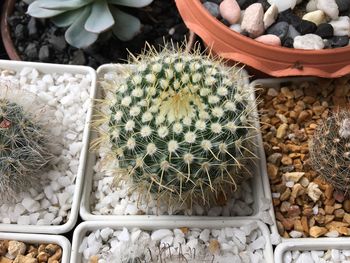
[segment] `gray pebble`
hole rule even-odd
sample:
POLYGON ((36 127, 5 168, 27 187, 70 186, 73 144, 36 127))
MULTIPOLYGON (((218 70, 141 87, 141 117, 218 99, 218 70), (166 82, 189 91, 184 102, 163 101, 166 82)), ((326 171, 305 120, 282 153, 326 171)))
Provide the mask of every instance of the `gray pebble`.
POLYGON ((29 43, 27 47, 25 49, 25 54, 27 55, 28 59, 33 60, 37 59, 38 57, 38 52, 37 47, 35 43, 29 43))
POLYGON ((33 17, 31 17, 27 25, 28 31, 29 36, 32 37, 36 37, 38 32, 37 31, 36 19, 33 17))
POLYGON ((45 45, 41 47, 39 51, 39 60, 44 62, 48 62, 50 59, 50 51, 49 46, 45 45))
POLYGON ((294 26, 290 25, 289 26, 289 30, 287 36, 289 38, 294 39, 295 37, 300 35, 300 33, 296 30, 294 26))
POLYGON ((282 41, 286 38, 289 30, 289 25, 288 23, 283 21, 284 22, 280 22, 276 23, 269 28, 267 29, 266 33, 268 34, 272 34, 278 36, 281 40, 282 41))
POLYGON ((219 5, 215 3, 211 2, 207 1, 209 2, 204 2, 203 5, 211 14, 212 15, 217 18, 221 17, 220 16, 219 5))

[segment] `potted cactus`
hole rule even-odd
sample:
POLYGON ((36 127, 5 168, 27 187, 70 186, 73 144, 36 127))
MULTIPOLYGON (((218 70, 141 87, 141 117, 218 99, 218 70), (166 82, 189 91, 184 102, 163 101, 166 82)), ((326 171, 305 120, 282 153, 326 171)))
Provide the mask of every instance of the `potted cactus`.
POLYGON ((0 64, 0 83, 1 87, 0 98, 0 167, 1 171, 0 182, 1 203, 0 210, 0 231, 9 232, 47 233, 54 234, 64 233, 73 228, 78 216, 77 208, 79 203, 85 164, 89 131, 88 123, 91 116, 91 100, 94 96, 95 78, 95 72, 90 68, 85 67, 9 61, 2 60, 0 64))
POLYGON ((242 68, 225 66, 220 60, 196 52, 192 54, 186 51, 166 49, 159 53, 152 49, 144 54, 131 60, 129 66, 105 66, 99 70, 100 86, 104 94, 96 110, 95 125, 98 131, 98 137, 92 144, 97 153, 97 161, 91 158, 89 164, 90 169, 85 186, 81 214, 85 220, 100 219, 122 219, 126 215, 162 215, 166 214, 220 216, 259 216, 263 194, 261 186, 260 170, 254 164, 260 154, 256 145, 257 133, 254 111, 255 105, 252 91, 247 88, 247 76, 242 68), (248 181, 253 176, 254 184, 248 181))

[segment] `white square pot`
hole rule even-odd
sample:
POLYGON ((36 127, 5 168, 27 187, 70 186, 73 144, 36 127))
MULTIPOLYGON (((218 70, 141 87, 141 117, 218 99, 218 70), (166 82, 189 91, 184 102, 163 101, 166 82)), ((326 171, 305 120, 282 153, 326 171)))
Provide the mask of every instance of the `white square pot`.
MULTIPOLYGON (((96 154, 90 153, 88 158, 85 182, 81 205, 80 212, 81 217, 86 221, 90 221, 99 220, 103 221, 107 220, 116 221, 126 221, 143 222, 146 220, 156 221, 179 220, 211 220, 216 219, 219 217, 201 216, 194 216, 174 215, 168 216, 164 215, 139 215, 135 216, 127 215, 98 215, 92 214, 90 206, 90 199, 93 191, 92 186, 94 173, 93 168, 96 162, 96 154)), ((258 134, 257 138, 258 152, 255 153, 258 158, 256 169, 251 180, 252 188, 254 196, 254 211, 251 216, 239 217, 234 218, 260 219, 263 217, 262 213, 267 211, 262 211, 261 208, 263 206, 265 194, 263 187, 263 179, 266 175, 264 150, 262 145, 261 134, 258 134)), ((124 65, 118 64, 106 64, 97 69, 97 75, 100 77, 109 71, 122 72, 124 65)), ((253 114, 257 120, 255 126, 259 128, 257 113, 256 110, 253 114)), ((255 102, 254 90, 251 88, 251 100, 255 102)), ((268 212, 272 217, 272 204, 270 201, 270 208, 268 212)), ((220 217, 220 219, 225 220, 231 219, 234 217, 220 217)), ((248 76, 244 85, 249 88, 248 76)), ((91 138, 95 137, 97 133, 93 132, 91 138)), ((97 94, 100 92, 99 87, 98 88, 97 94)))
POLYGON ((82 263, 82 255, 79 251, 79 248, 84 238, 88 232, 95 231, 99 229, 108 227, 116 230, 120 230, 124 227, 129 229, 137 227, 141 229, 150 231, 160 229, 172 229, 184 227, 192 228, 196 228, 221 229, 227 227, 241 227, 241 226, 256 222, 264 237, 266 242, 264 253, 265 263, 273 263, 273 253, 272 246, 270 240, 270 234, 266 225, 261 222, 257 220, 236 220, 234 219, 229 221, 219 220, 205 221, 201 220, 193 221, 176 221, 170 220, 166 222, 153 222, 148 220, 141 223, 127 222, 109 222, 95 221, 83 222, 75 229, 73 238, 72 247, 71 257, 70 262, 78 263, 82 263))
POLYGON ((314 239, 316 238, 290 239, 285 241, 277 246, 274 252, 275 263, 284 263, 283 258, 284 254, 289 251, 326 251, 330 249, 345 250, 350 250, 350 242, 349 238, 342 238, 322 238, 314 239))
MULTIPOLYGON (((74 226, 77 220, 80 201, 82 190, 83 179, 88 150, 88 146, 90 131, 90 124, 92 113, 92 106, 96 90, 96 72, 92 68, 83 66, 64 65, 40 63, 26 62, 16 61, 0 60, 0 68, 17 72, 21 71, 24 68, 33 68, 44 74, 49 74, 56 73, 60 74, 67 73, 88 75, 91 80, 91 83, 89 89, 89 94, 91 102, 85 118, 83 121, 84 125, 82 141, 83 146, 79 158, 79 163, 77 171, 75 175, 75 187, 70 211, 70 215, 66 223, 59 225, 30 225, 8 224, 0 223, 0 231, 9 232, 45 233, 52 234, 56 234, 65 233, 71 230, 74 226)), ((77 94, 78 97, 81 94, 77 94)))
MULTIPOLYGON (((281 83, 286 82, 302 83, 300 82, 315 80, 315 78, 305 77, 297 77, 293 78, 277 78, 263 79, 259 79, 254 81, 250 84, 253 89, 260 85, 265 87, 269 87, 274 88, 279 87, 281 83)), ((265 195, 268 199, 272 200, 271 188, 270 187, 269 178, 267 174, 267 164, 264 149, 262 149, 262 155, 261 157, 263 161, 262 164, 261 168, 263 171, 262 175, 263 185, 265 195)), ((275 215, 273 206, 270 210, 274 224, 270 226, 271 230, 272 233, 276 235, 280 236, 280 241, 283 242, 287 241, 292 239, 290 239, 282 238, 279 234, 277 228, 275 215)), ((261 143, 263 143, 262 140, 261 133, 260 136, 261 143)), ((303 240, 305 239, 303 238, 298 238, 303 240)))
POLYGON ((8 240, 21 241, 27 244, 49 244, 49 243, 58 245, 62 248, 62 252, 61 263, 69 263, 71 252, 71 245, 68 239, 63 236, 58 235, 54 235, 32 234, 10 233, 0 233, 0 240, 8 240))

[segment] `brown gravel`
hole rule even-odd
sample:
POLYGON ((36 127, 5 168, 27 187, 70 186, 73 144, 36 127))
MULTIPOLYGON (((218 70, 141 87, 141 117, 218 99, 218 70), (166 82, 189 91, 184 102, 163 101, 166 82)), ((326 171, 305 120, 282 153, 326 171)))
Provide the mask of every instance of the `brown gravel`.
POLYGON ((39 244, 41 245, 26 244, 23 242, 11 240, 0 240, 0 263, 57 263, 61 262, 62 252, 62 248, 55 244, 39 244))
POLYGON ((350 97, 350 85, 348 77, 334 80, 320 80, 313 82, 304 82, 297 85, 290 83, 283 83, 280 88, 259 87, 258 91, 260 100, 259 104, 261 127, 264 143, 264 147, 267 159, 267 169, 273 196, 273 201, 279 233, 285 238, 294 237, 301 233, 303 237, 338 236, 350 236, 350 197, 335 191, 333 187, 317 175, 310 166, 308 146, 308 142, 318 124, 328 117, 332 110, 347 105, 350 97))

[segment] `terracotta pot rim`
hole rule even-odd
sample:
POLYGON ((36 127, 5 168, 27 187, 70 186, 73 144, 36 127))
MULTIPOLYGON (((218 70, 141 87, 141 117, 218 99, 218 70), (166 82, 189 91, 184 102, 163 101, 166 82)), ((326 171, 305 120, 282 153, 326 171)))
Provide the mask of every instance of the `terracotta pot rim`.
POLYGON ((309 55, 316 56, 314 55, 322 56, 337 55, 345 53, 350 51, 350 46, 331 49, 313 50, 306 50, 275 46, 267 45, 254 40, 248 37, 242 35, 230 29, 225 25, 214 17, 208 11, 202 4, 199 0, 194 0, 192 4, 201 10, 203 15, 205 15, 205 19, 209 20, 216 27, 220 28, 224 33, 232 36, 238 40, 241 41, 247 42, 251 45, 258 49, 264 49, 285 54, 305 55, 309 55))
POLYGON ((12 14, 15 4, 15 0, 5 0, 2 7, 1 18, 1 34, 3 43, 6 51, 8 55, 11 60, 21 60, 21 59, 13 43, 10 31, 10 27, 8 21, 8 17, 12 14))

